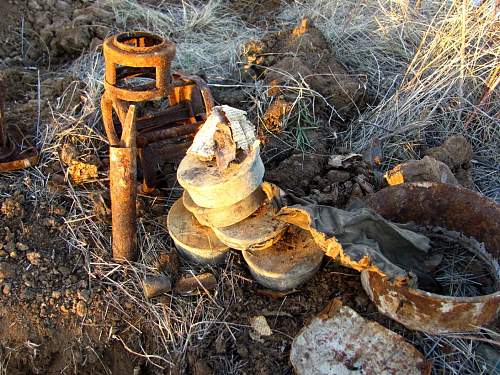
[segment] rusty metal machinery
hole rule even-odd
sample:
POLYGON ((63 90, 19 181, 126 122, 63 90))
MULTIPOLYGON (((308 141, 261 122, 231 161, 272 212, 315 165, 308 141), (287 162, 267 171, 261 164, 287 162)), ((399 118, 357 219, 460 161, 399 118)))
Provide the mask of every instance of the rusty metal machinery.
POLYGON ((175 44, 151 33, 138 31, 123 33, 107 38, 102 46, 105 60, 105 91, 101 100, 104 127, 110 144, 110 177, 113 233, 113 258, 120 260, 133 260, 137 257, 136 247, 135 214, 136 181, 137 177, 136 164, 140 166, 142 177, 142 192, 151 192, 157 185, 155 167, 166 161, 172 161, 180 159, 191 143, 196 132, 212 110, 213 100, 207 85, 202 79, 196 76, 188 76, 177 72, 172 74, 170 69, 175 53, 175 44))
POLYGON ((0 171, 13 171, 30 167, 37 164, 39 158, 37 150, 29 144, 29 143, 18 129, 12 129, 10 132, 5 123, 3 94, 0 88, 0 171), (18 143, 23 144, 23 147, 19 147, 18 143))

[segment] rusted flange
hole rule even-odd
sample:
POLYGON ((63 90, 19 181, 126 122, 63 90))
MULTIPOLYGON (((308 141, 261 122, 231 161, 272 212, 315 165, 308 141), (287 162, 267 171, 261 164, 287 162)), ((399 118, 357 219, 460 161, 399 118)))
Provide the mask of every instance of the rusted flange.
MULTIPOLYGON (((498 266, 498 258, 500 254, 500 205, 470 190, 451 185, 438 183, 412 183, 388 187, 370 196, 367 205, 388 219, 403 223, 412 221, 417 224, 436 226, 459 232, 483 242, 489 254, 476 254, 490 263, 493 269, 498 266)), ((456 297, 440 295, 417 289, 394 285, 375 272, 362 271, 362 282, 366 292, 381 312, 411 329, 437 334, 464 331, 475 331, 478 327, 488 324, 496 318, 500 309, 500 292, 497 284, 495 293, 474 297, 456 297)))
POLYGON ((175 55, 175 45, 157 35, 140 31, 124 32, 108 38, 103 42, 103 51, 105 59, 105 90, 115 98, 126 101, 137 102, 162 98, 167 96, 170 90, 171 77, 170 70, 171 62, 175 55), (127 86, 127 79, 140 78, 154 80, 154 83, 131 86, 127 86))
POLYGON ((20 149, 17 145, 17 140, 25 140, 20 131, 13 131, 9 132, 5 124, 4 109, 4 103, 2 93, 0 90, 0 171, 13 171, 30 167, 38 163, 39 158, 37 150, 33 147, 29 146, 24 149, 20 149))

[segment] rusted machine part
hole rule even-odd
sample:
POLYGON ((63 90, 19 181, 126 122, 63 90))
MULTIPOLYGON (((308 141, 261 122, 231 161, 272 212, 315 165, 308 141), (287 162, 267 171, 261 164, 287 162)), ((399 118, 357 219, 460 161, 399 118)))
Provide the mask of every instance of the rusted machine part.
POLYGON ((192 142, 194 135, 210 113, 214 105, 211 93, 207 85, 201 78, 194 76, 187 76, 174 72, 172 88, 168 97, 170 107, 164 111, 149 117, 138 119, 138 146, 144 150, 141 154, 141 167, 143 174, 143 190, 150 190, 156 185, 154 170, 156 164, 167 160, 178 161, 183 155, 192 142), (161 147, 161 152, 147 152, 159 148, 154 145, 161 147))
POLYGON ((139 31, 119 34, 108 38, 102 45, 106 64, 105 85, 105 93, 102 99, 103 122, 111 145, 116 144, 118 141, 112 114, 113 110, 122 124, 130 102, 142 102, 156 100, 167 100, 168 108, 152 115, 138 117, 136 123, 138 152, 143 178, 143 192, 154 190, 156 184, 155 173, 155 165, 170 159, 170 155, 176 155, 178 150, 185 151, 192 142, 192 138, 213 108, 213 99, 206 83, 199 77, 170 72, 171 62, 175 55, 175 45, 157 35, 139 31), (158 153, 158 147, 150 147, 160 143, 162 152, 158 153))
MULTIPOLYGON (((437 226, 462 233, 484 243, 488 254, 477 254, 485 260, 497 261, 500 254, 500 205, 470 190, 452 185, 437 183, 412 183, 388 187, 370 196, 367 205, 388 219, 398 222, 414 222, 418 224, 437 226)), ((409 328, 434 334, 440 334, 449 332, 472 331, 493 321, 500 311, 500 291, 496 285, 497 292, 491 294, 474 297, 456 297, 439 295, 421 290, 394 285, 375 272, 362 271, 362 282, 365 290, 381 312, 409 328)))
POLYGON ((103 45, 103 50, 105 61, 105 90, 114 98, 131 102, 139 102, 166 97, 170 91, 171 78, 170 71, 170 65, 175 55, 175 44, 156 35, 145 32, 136 31, 117 34, 106 39, 103 45), (150 79, 153 83, 140 85, 128 86, 126 81, 131 78, 141 78, 150 79))
POLYGON ((2 93, 0 90, 0 171, 12 171, 27 168, 37 164, 39 159, 38 152, 34 147, 30 146, 24 150, 20 150, 17 146, 16 142, 16 138, 23 139, 24 141, 24 136, 19 131, 15 133, 13 132, 9 132, 5 124, 4 109, 4 102, 2 93))
POLYGON ((127 116, 123 124, 123 130, 120 141, 110 147, 110 186, 112 221, 112 243, 113 259, 120 261, 126 260, 131 261, 136 260, 137 256, 136 221, 136 180, 137 176, 136 157, 137 153, 136 148, 135 114, 136 106, 130 105, 127 116))

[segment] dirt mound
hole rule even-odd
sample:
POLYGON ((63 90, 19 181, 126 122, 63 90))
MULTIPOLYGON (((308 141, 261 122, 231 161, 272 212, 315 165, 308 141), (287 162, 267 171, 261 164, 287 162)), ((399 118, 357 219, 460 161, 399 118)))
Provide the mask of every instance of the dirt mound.
POLYGON ((269 84, 274 87, 269 90, 271 95, 283 94, 290 97, 290 93, 280 87, 286 85, 293 87, 304 86, 322 95, 335 109, 339 114, 349 114, 360 102, 364 93, 363 84, 354 76, 349 74, 343 66, 336 61, 329 49, 327 41, 319 30, 310 24, 309 20, 303 19, 299 26, 291 30, 266 35, 262 40, 249 43, 244 50, 248 68, 259 79, 264 79, 269 84))
POLYGON ((53 0, 31 0, 27 1, 17 0, 15 6, 5 9, 7 16, 0 29, 0 34, 6 42, 0 46, 0 56, 4 56, 4 64, 11 65, 22 62, 31 64, 50 63, 61 63, 79 56, 83 50, 99 44, 111 30, 109 26, 114 22, 114 14, 100 2, 89 5, 88 1, 79 0, 75 1, 53 0), (19 30, 20 34, 13 32, 15 30, 19 30))

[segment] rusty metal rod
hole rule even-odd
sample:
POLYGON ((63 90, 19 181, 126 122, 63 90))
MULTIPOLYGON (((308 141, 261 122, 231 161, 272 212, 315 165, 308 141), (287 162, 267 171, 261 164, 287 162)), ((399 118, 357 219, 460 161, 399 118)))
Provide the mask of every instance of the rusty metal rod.
POLYGON ((118 261, 133 261, 137 259, 136 215, 136 202, 137 188, 136 184, 137 170, 136 132, 135 127, 136 109, 135 105, 130 105, 123 127, 122 137, 118 145, 114 145, 110 147, 110 187, 112 219, 112 244, 113 258, 118 261))
POLYGON ((191 124, 181 125, 176 127, 164 129, 160 129, 138 135, 137 143, 138 147, 144 147, 151 143, 179 137, 184 136, 195 133, 199 129, 200 125, 199 123, 195 124, 191 124))

